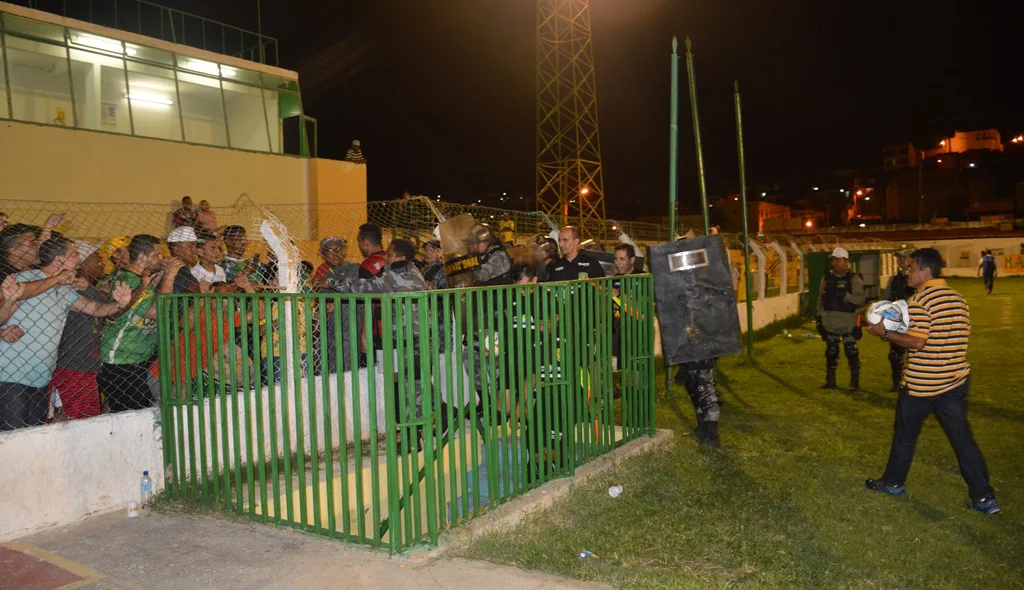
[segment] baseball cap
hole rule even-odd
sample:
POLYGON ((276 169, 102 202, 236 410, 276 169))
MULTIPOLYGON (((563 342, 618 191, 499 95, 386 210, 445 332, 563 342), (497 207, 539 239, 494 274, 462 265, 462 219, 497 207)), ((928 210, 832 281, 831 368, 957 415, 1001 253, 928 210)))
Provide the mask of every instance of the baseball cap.
POLYGON ((841 247, 837 247, 832 251, 831 257, 835 258, 844 259, 849 259, 849 254, 847 250, 841 247))
POLYGON ((320 242, 319 251, 322 252, 327 248, 333 245, 337 245, 342 247, 346 247, 347 243, 345 239, 337 237, 325 237, 320 242))
MULTIPOLYGON (((216 235, 208 232, 199 232, 197 235, 197 240, 199 244, 204 244, 211 241, 217 241, 218 239, 216 235)), ((188 240, 182 240, 185 241, 190 241, 188 240)))
POLYGON ((199 240, 194 228, 187 226, 174 228, 170 233, 166 241, 169 243, 196 242, 199 240))
POLYGON ((127 236, 116 236, 109 239, 101 245, 97 252, 104 265, 104 274, 110 274, 114 269, 114 265, 110 258, 116 250, 123 248, 127 248, 131 241, 131 238, 127 236))

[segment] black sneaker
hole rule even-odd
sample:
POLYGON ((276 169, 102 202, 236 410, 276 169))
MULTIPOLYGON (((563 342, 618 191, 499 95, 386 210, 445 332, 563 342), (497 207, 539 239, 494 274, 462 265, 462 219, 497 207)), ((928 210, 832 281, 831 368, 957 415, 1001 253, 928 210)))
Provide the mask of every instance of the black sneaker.
POLYGON ((993 496, 987 496, 972 502, 967 506, 974 510, 990 515, 996 514, 1002 511, 999 504, 993 496))
POLYGON ((888 494, 891 495, 899 495, 905 492, 905 485, 893 485, 885 484, 881 478, 877 479, 870 479, 870 478, 865 481, 866 488, 875 492, 888 494))

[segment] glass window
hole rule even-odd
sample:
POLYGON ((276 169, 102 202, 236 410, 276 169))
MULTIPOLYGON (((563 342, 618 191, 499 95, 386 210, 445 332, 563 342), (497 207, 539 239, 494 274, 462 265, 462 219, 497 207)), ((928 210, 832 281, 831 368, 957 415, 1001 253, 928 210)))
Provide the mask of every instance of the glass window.
POLYGON ((65 40, 63 27, 51 24, 21 18, 6 13, 2 15, 5 30, 8 32, 24 34, 30 36, 38 38, 47 39, 64 43, 65 40))
POLYGON ((224 74, 225 79, 230 79, 242 83, 260 86, 261 84, 260 73, 248 70, 236 69, 233 70, 233 75, 229 75, 226 71, 228 68, 222 66, 222 71, 224 74))
POLYGON ((231 147, 236 148, 263 151, 269 151, 267 128, 267 120, 264 109, 261 89, 225 81, 223 85, 231 147))
POLYGON ((0 62, 0 118, 9 118, 10 116, 9 108, 6 91, 7 85, 3 64, 0 62))
MULTIPOLYGON (((70 47, 75 48, 79 48, 95 52, 103 52, 110 55, 114 55, 119 57, 125 55, 126 49, 120 40, 101 36, 72 29, 69 32, 70 47)), ((129 55, 134 55, 135 51, 132 47, 127 49, 129 55)))
POLYGON ((8 65, 13 108, 12 119, 41 123, 74 126, 66 47, 15 37, 6 35, 8 65))
POLYGON ((137 45, 126 43, 127 54, 130 59, 135 59, 148 61, 170 66, 174 63, 172 53, 163 50, 137 45))
POLYGON ((227 133, 220 84, 218 79, 181 72, 178 75, 182 114, 184 118, 185 132, 185 140, 190 142, 228 147, 227 133))
POLYGON ((124 62, 120 58, 74 49, 70 49, 73 86, 78 127, 82 128, 127 134, 131 133, 124 70, 124 62))
POLYGON ((266 113, 268 122, 270 126, 271 152, 276 153, 281 153, 281 139, 282 131, 279 101, 279 93, 273 90, 265 89, 264 91, 266 113))
POLYGON ((173 70, 136 63, 128 62, 128 80, 132 119, 134 123, 135 135, 181 141, 182 137, 173 70))

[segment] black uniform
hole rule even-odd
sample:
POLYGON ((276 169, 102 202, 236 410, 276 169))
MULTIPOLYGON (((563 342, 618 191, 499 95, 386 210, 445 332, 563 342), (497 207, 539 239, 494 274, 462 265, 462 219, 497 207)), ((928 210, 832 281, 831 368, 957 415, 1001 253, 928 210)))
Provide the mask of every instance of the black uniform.
POLYGON ((581 252, 571 262, 564 257, 561 258, 550 267, 550 272, 547 278, 547 282, 566 281, 576 280, 584 278, 602 278, 606 276, 603 269, 598 261, 592 257, 586 254, 581 252))
MULTIPOLYGON (((883 294, 883 299, 890 301, 907 300, 912 296, 915 290, 907 284, 905 276, 901 271, 891 278, 883 294)), ((892 386, 890 391, 898 391, 906 349, 890 341, 890 350, 888 357, 890 363, 891 369, 892 386)))
POLYGON ((713 446, 719 446, 719 440, 718 423, 720 415, 720 406, 714 376, 715 358, 684 363, 680 365, 675 378, 677 384, 685 387, 694 406, 698 424, 694 435, 703 444, 713 446))

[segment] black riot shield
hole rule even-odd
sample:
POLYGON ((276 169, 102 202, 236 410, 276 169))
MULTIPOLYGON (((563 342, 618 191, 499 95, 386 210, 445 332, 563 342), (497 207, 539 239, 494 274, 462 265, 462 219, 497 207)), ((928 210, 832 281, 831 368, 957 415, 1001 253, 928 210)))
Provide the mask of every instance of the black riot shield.
POLYGON ((648 261, 655 283, 655 295, 664 359, 670 365, 713 358, 742 352, 743 348, 736 299, 727 249, 719 234, 649 247, 648 261))

